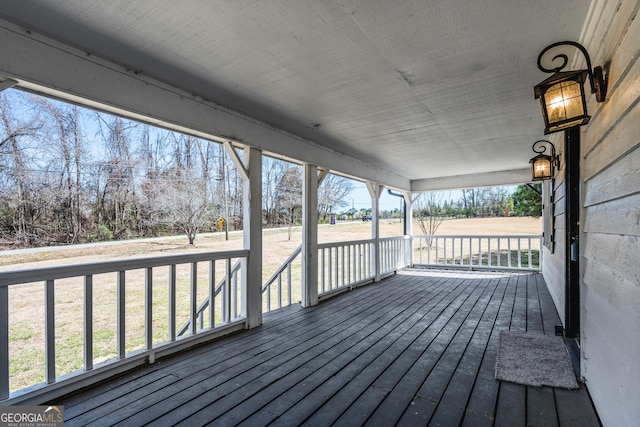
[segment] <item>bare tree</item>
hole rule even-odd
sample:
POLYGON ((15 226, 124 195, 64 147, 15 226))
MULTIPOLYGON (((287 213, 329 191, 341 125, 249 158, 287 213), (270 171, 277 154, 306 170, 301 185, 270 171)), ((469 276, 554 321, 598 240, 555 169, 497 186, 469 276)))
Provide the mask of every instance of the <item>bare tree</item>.
POLYGON ((486 194, 487 190, 480 188, 471 188, 462 190, 462 197, 464 206, 465 214, 468 217, 472 216, 474 217, 478 216, 481 212, 486 194))
MULTIPOLYGON (((191 244, 197 232, 213 226, 214 213, 223 214, 229 225, 242 226, 242 178, 220 145, 220 156, 215 145, 194 137, 152 127, 102 113, 84 114, 80 108, 55 101, 9 90, 0 94, 0 152, 4 160, 0 164, 0 233, 23 246, 128 238, 132 236, 167 233, 178 228, 188 234, 191 244), (98 129, 94 138, 84 137, 87 122, 98 129), (90 140, 98 141, 89 149, 90 140)), ((288 220, 295 217, 295 211, 289 210, 293 215, 284 215, 288 220)), ((274 201, 278 190, 273 186, 274 201)))
POLYGON ((278 225, 279 221, 278 210, 278 185, 282 179, 286 168, 286 162, 265 156, 263 162, 262 176, 263 188, 263 208, 265 219, 269 225, 278 225))
POLYGON ((318 190, 318 203, 319 215, 325 219, 326 219, 328 213, 339 207, 348 205, 346 199, 353 190, 353 186, 351 180, 332 174, 328 174, 323 181, 318 190))
POLYGON ((84 145, 81 129, 79 107, 55 103, 44 98, 38 97, 34 99, 42 108, 44 113, 53 119, 49 133, 51 138, 47 149, 55 151, 52 161, 62 163, 55 168, 60 170, 60 184, 57 190, 52 189, 59 195, 60 202, 57 208, 61 215, 61 220, 64 224, 64 231, 56 238, 70 243, 79 243, 82 235, 83 218, 82 211, 82 172, 84 145))
POLYGON ((504 187, 494 187, 489 189, 486 193, 485 202, 489 214, 493 216, 508 216, 510 212, 510 195, 508 190, 504 187))
POLYGON ((206 198, 202 181, 188 173, 181 173, 181 171, 172 171, 145 183, 146 190, 144 194, 149 198, 147 205, 151 210, 151 215, 154 222, 177 228, 183 231, 187 236, 190 245, 193 245, 197 234, 200 229, 212 220, 209 214, 209 206, 206 198))
POLYGON ((11 217, 11 232, 17 241, 24 245, 30 245, 34 242, 35 234, 33 221, 35 210, 34 197, 36 193, 34 186, 30 185, 29 167, 28 143, 36 141, 44 123, 38 114, 27 114, 31 109, 25 106, 22 114, 17 118, 13 113, 11 103, 6 94, 2 93, 0 97, 0 122, 1 126, 0 143, 0 152, 4 158, 0 168, 5 171, 7 177, 5 199, 6 215, 11 217))
POLYGON ((302 205, 302 171, 300 167, 296 165, 290 165, 285 172, 278 184, 276 195, 282 216, 289 229, 289 239, 291 239, 291 227, 296 223, 296 218, 300 218, 302 205))
POLYGON ((106 226, 116 239, 127 237, 137 232, 135 228, 138 208, 135 189, 134 170, 137 165, 137 161, 132 154, 131 134, 139 125, 116 117, 109 118, 99 114, 101 135, 106 152, 104 161, 99 163, 97 170, 97 188, 96 197, 98 226, 106 226))
MULTIPOLYGON (((416 219, 421 229, 422 233, 429 236, 434 235, 441 224, 444 218, 441 213, 443 205, 444 193, 438 192, 427 192, 421 194, 415 202, 414 216, 416 219)), ((427 239, 429 248, 431 248, 432 242, 432 238, 427 239)))

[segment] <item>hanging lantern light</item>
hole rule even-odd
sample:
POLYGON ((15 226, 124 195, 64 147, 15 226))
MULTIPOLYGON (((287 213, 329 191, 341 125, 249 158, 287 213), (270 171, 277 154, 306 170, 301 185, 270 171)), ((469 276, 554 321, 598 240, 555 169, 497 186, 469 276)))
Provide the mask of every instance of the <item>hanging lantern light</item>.
POLYGON ((534 87, 535 98, 540 99, 543 118, 545 122, 545 134, 556 132, 576 126, 581 126, 588 123, 590 118, 587 112, 586 97, 584 85, 588 77, 591 87, 591 92, 596 94, 597 102, 605 101, 607 85, 601 67, 597 67, 592 71, 590 58, 584 47, 578 43, 567 41, 563 41, 548 46, 541 52, 538 58, 538 67, 541 71, 554 74, 534 87), (550 50, 563 45, 575 46, 584 55, 587 63, 587 69, 574 71, 562 71, 568 63, 568 56, 562 53, 554 56, 553 61, 561 59, 562 63, 558 67, 551 69, 544 67, 541 62, 544 55, 550 50))
POLYGON ((532 181, 541 181, 551 179, 555 176, 555 167, 559 167, 559 158, 556 154, 554 145, 550 141, 544 140, 538 140, 533 144, 532 148, 535 153, 539 154, 530 160, 532 176, 532 181), (551 155, 545 154, 549 148, 551 155))

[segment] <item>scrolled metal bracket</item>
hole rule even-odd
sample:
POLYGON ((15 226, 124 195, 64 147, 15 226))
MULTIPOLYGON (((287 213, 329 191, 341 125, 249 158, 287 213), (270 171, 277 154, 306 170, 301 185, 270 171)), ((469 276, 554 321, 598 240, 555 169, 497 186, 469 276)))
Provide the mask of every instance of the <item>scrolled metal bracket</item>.
POLYGON ((560 162, 559 157, 556 153, 553 143, 547 140, 539 140, 533 143, 532 150, 537 154, 545 154, 549 148, 550 153, 549 157, 551 157, 555 167, 559 167, 560 162))
POLYGON ((548 51, 559 46, 571 46, 577 48, 583 55, 586 60, 588 74, 591 87, 591 93, 596 94, 596 98, 598 102, 604 102, 607 91, 607 79, 603 72, 602 66, 598 66, 592 69, 590 57, 585 48, 579 43, 571 41, 560 41, 552 44, 543 49, 538 56, 537 63, 538 67, 542 72, 549 73, 560 73, 568 64, 568 56, 563 53, 556 54, 550 62, 554 63, 558 60, 562 61, 559 66, 552 68, 547 68, 542 65, 542 59, 548 51))

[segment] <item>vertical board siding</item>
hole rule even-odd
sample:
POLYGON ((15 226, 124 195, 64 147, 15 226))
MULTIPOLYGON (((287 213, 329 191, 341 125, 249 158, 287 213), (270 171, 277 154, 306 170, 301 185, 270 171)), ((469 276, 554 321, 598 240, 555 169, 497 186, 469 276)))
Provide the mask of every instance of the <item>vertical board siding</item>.
MULTIPOLYGON (((548 288, 559 314, 560 319, 564 319, 565 301, 564 294, 565 260, 565 219, 564 215, 565 207, 564 164, 564 157, 561 161, 562 169, 558 171, 554 184, 553 205, 554 227, 554 252, 552 253, 545 247, 542 248, 542 269, 548 288)), ((562 149, 564 144, 559 139, 554 140, 556 146, 562 149)))
MULTIPOLYGON (((583 41, 595 65, 605 65, 609 78, 607 100, 602 104, 597 104, 593 96, 589 101, 589 110, 592 116, 591 122, 582 129, 582 152, 581 273, 581 368, 597 409, 604 425, 636 425, 640 417, 640 407, 637 403, 640 395, 640 370, 636 368, 640 359, 640 238, 640 85, 640 24, 636 16, 640 8, 640 1, 614 2, 599 0, 592 3, 592 15, 583 32, 583 41)), ((550 277, 558 260, 553 259, 545 268, 545 277, 550 277)), ((562 254, 546 254, 545 263, 562 254)))

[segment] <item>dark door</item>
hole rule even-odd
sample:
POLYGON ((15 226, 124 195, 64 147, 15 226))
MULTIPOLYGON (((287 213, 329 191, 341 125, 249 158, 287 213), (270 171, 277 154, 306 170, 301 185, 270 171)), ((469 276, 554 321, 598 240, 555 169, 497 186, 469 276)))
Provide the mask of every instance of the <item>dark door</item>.
POLYGON ((580 325, 580 312, 579 239, 580 205, 580 127, 575 127, 565 131, 565 187, 566 193, 565 220, 566 229, 565 238, 566 258, 565 303, 565 331, 567 337, 579 339, 580 325))

